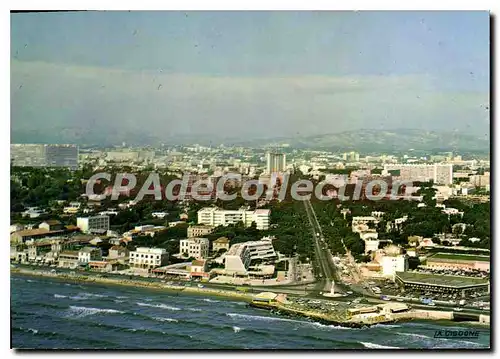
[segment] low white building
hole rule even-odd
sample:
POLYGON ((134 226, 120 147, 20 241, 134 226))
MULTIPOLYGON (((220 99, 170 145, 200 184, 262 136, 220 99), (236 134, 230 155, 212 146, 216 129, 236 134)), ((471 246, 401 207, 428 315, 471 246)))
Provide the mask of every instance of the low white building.
POLYGON ((78 260, 81 264, 88 263, 91 261, 97 261, 102 259, 102 253, 101 249, 93 247, 84 247, 78 251, 78 260))
POLYGON ((273 246, 272 239, 266 238, 261 240, 245 242, 232 245, 231 247, 225 256, 225 270, 227 274, 246 274, 251 261, 257 259, 267 259, 276 257, 276 253, 273 246))
POLYGON ((190 270, 190 277, 192 278, 209 279, 210 275, 208 272, 208 266, 206 261, 204 260, 196 260, 191 263, 190 270))
POLYGON ((370 229, 374 229, 373 226, 374 228, 378 222, 379 224, 379 219, 378 219, 373 216, 357 216, 352 218, 352 232, 357 233, 365 232, 369 232, 370 229))
POLYGON ((10 233, 12 234, 14 232, 20 231, 24 229, 25 227, 24 225, 20 224, 14 224, 10 225, 10 233))
POLYGON ((201 225, 192 225, 194 226, 189 226, 187 230, 187 234, 188 238, 199 237, 207 235, 213 232, 213 231, 215 227, 211 226, 201 225))
POLYGON ((108 259, 128 259, 130 251, 125 247, 117 245, 115 245, 109 249, 108 255, 108 259))
POLYGON ((382 274, 388 277, 394 277, 396 272, 404 272, 408 270, 408 257, 405 255, 399 254, 401 255, 386 255, 381 258, 382 274))
POLYGON ((180 255, 185 256, 186 253, 188 257, 192 257, 198 259, 203 259, 208 257, 209 249, 209 240, 206 238, 189 238, 180 240, 180 245, 179 249, 180 251, 180 255))
POLYGON ((458 215, 463 216, 464 212, 462 212, 455 208, 446 208, 441 211, 449 216, 452 215, 458 215))
POLYGON ((160 218, 161 219, 165 218, 168 214, 167 212, 153 212, 151 213, 152 217, 156 218, 160 218))
POLYGON ((198 211, 198 223, 213 226, 226 226, 231 224, 235 224, 242 221, 246 227, 250 227, 254 221, 258 230, 265 230, 269 228, 270 218, 270 209, 259 209, 252 211, 248 209, 230 210, 226 210, 214 207, 207 207, 198 211))
POLYGON ((230 242, 228 238, 224 237, 221 237, 212 242, 212 251, 216 253, 217 252, 220 250, 224 249, 227 251, 229 250, 229 246, 230 242))
POLYGON ((165 248, 157 248, 139 247, 134 251, 129 252, 129 263, 132 268, 148 269, 148 270, 168 264, 168 254, 165 248))
POLYGON ((97 233, 106 232, 109 228, 110 225, 109 216, 105 215, 97 215, 99 216, 83 217, 77 217, 77 227, 84 233, 97 233))
POLYGON ((376 232, 361 232, 360 234, 360 238, 364 241, 365 245, 365 255, 369 252, 373 252, 377 250, 378 250, 380 242, 378 239, 378 233, 376 232))

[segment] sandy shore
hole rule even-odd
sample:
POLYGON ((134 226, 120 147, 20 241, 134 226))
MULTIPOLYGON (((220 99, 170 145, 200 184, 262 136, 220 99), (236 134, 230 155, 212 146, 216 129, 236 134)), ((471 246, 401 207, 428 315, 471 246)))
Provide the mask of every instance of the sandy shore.
POLYGON ((140 280, 108 278, 92 276, 87 276, 80 274, 73 275, 65 273, 53 273, 47 270, 22 268, 11 268, 11 273, 34 276, 53 278, 89 283, 94 283, 116 285, 138 287, 154 289, 158 289, 170 291, 181 292, 188 294, 194 294, 214 296, 225 297, 229 299, 251 302, 253 294, 236 291, 215 289, 206 287, 200 288, 196 286, 192 287, 176 286, 156 281, 152 282, 148 282, 140 280))

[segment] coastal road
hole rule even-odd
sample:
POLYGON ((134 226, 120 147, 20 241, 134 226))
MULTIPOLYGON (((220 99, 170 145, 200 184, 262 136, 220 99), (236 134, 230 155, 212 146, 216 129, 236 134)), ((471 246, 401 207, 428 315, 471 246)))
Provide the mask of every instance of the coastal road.
MULTIPOLYGON (((331 254, 324 239, 323 233, 313 208, 309 200, 304 200, 303 202, 310 225, 314 244, 316 268, 318 272, 317 275, 318 282, 315 288, 315 291, 329 292, 331 288, 331 281, 334 280, 337 284, 339 280, 332 258, 331 254)), ((335 291, 342 291, 343 288, 339 287, 336 283, 335 287, 335 291)))

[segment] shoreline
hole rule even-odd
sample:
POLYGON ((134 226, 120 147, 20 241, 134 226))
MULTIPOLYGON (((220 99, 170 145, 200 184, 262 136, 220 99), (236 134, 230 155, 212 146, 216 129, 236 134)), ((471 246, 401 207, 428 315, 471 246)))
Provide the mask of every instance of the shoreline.
POLYGON ((73 275, 58 273, 56 274, 41 270, 20 268, 11 268, 11 274, 15 274, 39 277, 51 278, 65 280, 74 281, 80 283, 87 283, 104 284, 142 288, 165 290, 165 291, 198 295, 206 295, 226 298, 250 303, 252 301, 253 295, 248 293, 233 291, 207 288, 207 287, 202 288, 194 287, 174 286, 159 282, 148 282, 130 279, 119 279, 90 276, 80 275, 73 275))
MULTIPOLYGON (((417 320, 430 321, 435 322, 444 320, 445 322, 456 324, 460 322, 438 316, 428 315, 434 313, 446 313, 441 311, 416 311, 422 314, 427 313, 425 316, 417 315, 413 311, 404 313, 403 315, 396 315, 379 323, 364 323, 340 320, 326 317, 317 313, 306 311, 295 310, 279 305, 270 305, 253 303, 254 293, 218 289, 178 286, 171 285, 159 282, 146 282, 141 280, 108 278, 77 274, 55 273, 39 269, 15 268, 11 268, 11 275, 15 274, 28 276, 49 278, 80 283, 103 284, 161 290, 169 292, 183 293, 191 295, 201 295, 218 297, 247 303, 252 307, 270 311, 282 315, 294 317, 300 317, 324 324, 336 325, 345 327, 358 328, 369 327, 381 324, 403 323, 417 320)), ((491 328, 490 323, 470 322, 463 322, 471 325, 491 328)))

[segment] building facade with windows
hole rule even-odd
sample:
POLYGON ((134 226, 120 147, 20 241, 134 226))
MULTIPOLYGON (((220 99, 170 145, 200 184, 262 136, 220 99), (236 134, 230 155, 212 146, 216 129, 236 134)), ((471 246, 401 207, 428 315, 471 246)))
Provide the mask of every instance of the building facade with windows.
POLYGON ((77 227, 84 233, 98 233, 105 232, 110 229, 109 225, 110 221, 109 220, 109 216, 105 215, 97 215, 99 216, 83 217, 77 217, 77 227))
POLYGON ((168 260, 168 254, 165 248, 157 248, 139 247, 134 251, 129 252, 129 263, 130 267, 150 270, 167 264, 168 260))
POLYGON ((432 180, 435 184, 449 185, 453 183, 453 164, 439 164, 385 164, 384 167, 383 175, 393 174, 391 175, 403 181, 409 181, 428 182, 432 180))
POLYGON ((188 238, 205 236, 213 232, 214 228, 213 226, 201 225, 195 225, 188 227, 187 232, 187 234, 188 238))
POLYGON ((208 257, 209 249, 209 240, 206 238, 188 238, 186 239, 180 240, 180 245, 179 249, 181 255, 185 256, 187 254, 188 257, 192 257, 196 259, 203 259, 208 257))
POLYGON ((266 169, 268 174, 284 172, 286 168, 286 156, 284 153, 268 152, 266 155, 266 169))
POLYGON ((272 243, 272 239, 267 238, 257 241, 252 241, 235 244, 231 246, 231 247, 224 257, 225 261, 225 268, 226 274, 246 274, 251 261, 257 259, 269 259, 277 256, 272 243))
POLYGON ((260 230, 265 230, 269 228, 270 218, 270 209, 259 209, 252 211, 247 209, 231 210, 225 210, 214 207, 207 207, 209 208, 204 208, 198 211, 198 223, 210 226, 225 226, 242 222, 246 227, 250 227, 254 221, 256 224, 256 228, 260 230))
POLYGON ((11 162, 14 166, 27 167, 67 167, 73 169, 78 169, 78 146, 69 144, 11 144, 11 162))

